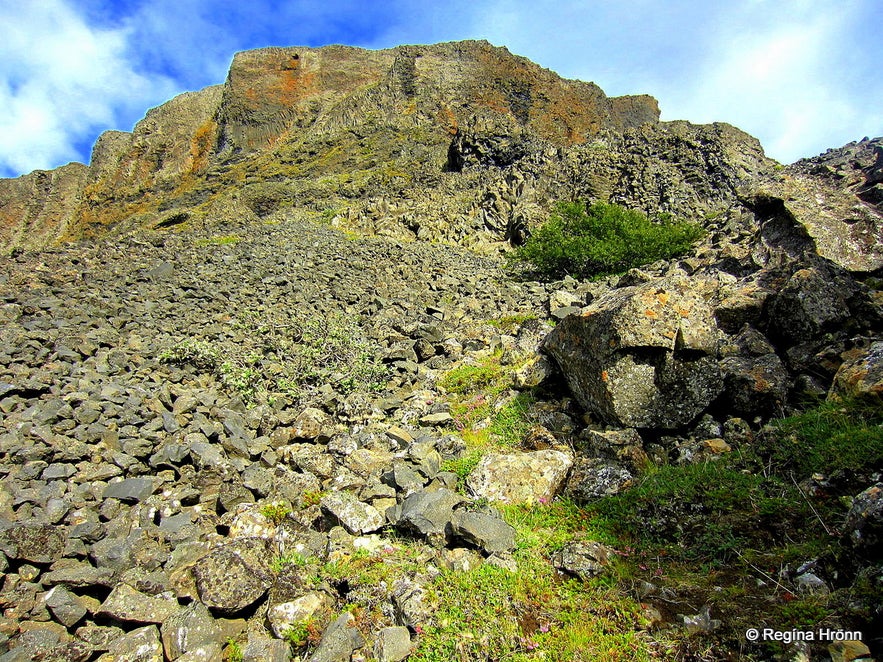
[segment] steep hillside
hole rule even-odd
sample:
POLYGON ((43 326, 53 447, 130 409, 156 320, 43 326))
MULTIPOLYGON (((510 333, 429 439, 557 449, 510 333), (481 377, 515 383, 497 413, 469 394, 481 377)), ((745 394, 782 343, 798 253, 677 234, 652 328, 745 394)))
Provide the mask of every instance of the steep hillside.
MULTIPOLYGON (((147 113, 132 133, 108 132, 95 145, 91 161, 0 182, 0 660, 444 661, 617 660, 855 660, 883 654, 883 421, 882 140, 864 140, 785 167, 766 158, 758 141, 731 125, 660 121, 652 97, 609 98, 594 84, 568 80, 481 41, 371 51, 344 47, 263 49, 235 55, 226 84, 183 95, 147 113), (625 236, 614 268, 545 279, 511 249, 536 245, 550 216, 572 220, 593 211, 593 237, 578 236, 577 249, 601 256, 625 236), (678 227, 690 230, 680 251, 664 244, 678 227)), ((560 257, 565 233, 543 248, 560 257)))

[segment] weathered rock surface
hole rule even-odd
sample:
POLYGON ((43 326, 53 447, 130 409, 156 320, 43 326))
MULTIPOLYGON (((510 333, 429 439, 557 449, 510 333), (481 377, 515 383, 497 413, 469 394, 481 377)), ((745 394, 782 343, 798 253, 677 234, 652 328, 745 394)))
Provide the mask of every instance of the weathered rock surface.
POLYGON ((471 492, 476 496, 507 503, 526 503, 549 502, 561 488, 573 463, 572 457, 566 453, 556 450, 541 450, 533 452, 510 455, 492 453, 483 457, 467 479, 467 484, 471 492))
POLYGON ((723 390, 723 381, 717 361, 719 333, 710 307, 691 282, 684 279, 666 279, 639 286, 622 288, 596 301, 580 314, 566 317, 547 338, 545 348, 558 362, 574 394, 585 408, 608 423, 624 427, 674 428, 688 423, 701 413, 723 390))

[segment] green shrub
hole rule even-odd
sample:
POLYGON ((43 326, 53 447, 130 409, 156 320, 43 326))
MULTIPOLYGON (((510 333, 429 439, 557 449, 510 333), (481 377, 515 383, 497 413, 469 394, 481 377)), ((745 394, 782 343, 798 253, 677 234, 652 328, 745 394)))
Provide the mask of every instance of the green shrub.
POLYGON ((513 262, 525 264, 540 278, 559 278, 567 275, 584 278, 621 272, 662 259, 668 259, 685 253, 705 232, 702 228, 694 224, 676 221, 666 214, 653 222, 642 213, 616 205, 597 202, 588 207, 582 201, 558 203, 549 221, 537 229, 524 245, 515 250, 511 258, 513 262))

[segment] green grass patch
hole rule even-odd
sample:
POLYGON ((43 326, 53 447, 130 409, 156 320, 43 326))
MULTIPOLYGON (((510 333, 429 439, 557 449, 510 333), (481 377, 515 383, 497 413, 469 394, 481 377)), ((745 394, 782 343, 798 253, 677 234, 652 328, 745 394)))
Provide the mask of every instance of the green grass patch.
POLYGON ((585 511, 568 501, 536 506, 508 506, 503 509, 504 518, 516 528, 518 572, 514 573, 486 564, 466 572, 444 572, 433 582, 432 591, 439 607, 431 623, 421 631, 418 648, 410 659, 426 662, 463 659, 485 659, 488 651, 494 651, 494 659, 521 661, 540 659, 566 661, 594 659, 632 661, 653 659, 646 640, 641 631, 644 626, 638 602, 610 587, 604 580, 583 582, 561 578, 547 560, 549 554, 590 524, 585 511))
POLYGON ((815 517, 794 485, 775 477, 766 477, 740 470, 722 461, 665 467, 649 472, 633 488, 615 496, 602 499, 591 505, 591 509, 612 533, 643 549, 664 548, 666 555, 676 559, 717 566, 730 562, 742 549, 763 548, 783 544, 787 533, 795 528, 810 529, 815 517))
POLYGON ((871 472, 883 468, 883 410, 868 403, 857 401, 832 401, 822 403, 798 415, 780 420, 775 425, 775 432, 766 436, 759 450, 778 473, 793 472, 798 480, 819 472, 829 475, 838 470, 871 472))
POLYGON ((581 279, 617 273, 662 259, 667 259, 684 254, 706 233, 699 225, 674 220, 669 216, 662 216, 654 222, 641 212, 616 205, 598 202, 588 206, 582 201, 558 203, 548 222, 538 228, 525 243, 511 254, 511 263, 527 266, 527 270, 544 279, 555 279, 570 275, 581 279))

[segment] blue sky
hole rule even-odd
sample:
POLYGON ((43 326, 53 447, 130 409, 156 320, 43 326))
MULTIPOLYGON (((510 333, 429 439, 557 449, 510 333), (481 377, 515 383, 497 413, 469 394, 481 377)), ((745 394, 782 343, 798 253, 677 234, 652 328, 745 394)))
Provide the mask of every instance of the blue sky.
POLYGON ((569 78, 595 81, 610 95, 649 93, 659 100, 663 118, 698 122, 727 121, 760 138, 768 155, 787 163, 863 137, 883 135, 883 45, 878 33, 883 23, 883 3, 879 0, 640 0, 561 2, 510 0, 446 0, 443 4, 412 0, 363 1, 325 0, 272 1, 268 0, 0 0, 0 176, 8 177, 77 160, 87 162, 94 139, 105 129, 130 130, 147 110, 179 93, 223 82, 235 51, 271 45, 317 46, 336 43, 373 48, 481 37, 569 78))

